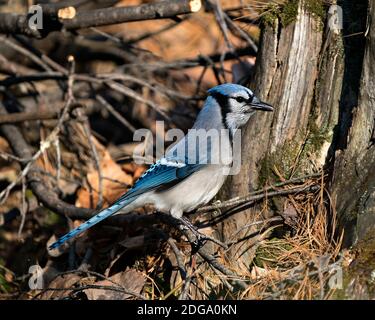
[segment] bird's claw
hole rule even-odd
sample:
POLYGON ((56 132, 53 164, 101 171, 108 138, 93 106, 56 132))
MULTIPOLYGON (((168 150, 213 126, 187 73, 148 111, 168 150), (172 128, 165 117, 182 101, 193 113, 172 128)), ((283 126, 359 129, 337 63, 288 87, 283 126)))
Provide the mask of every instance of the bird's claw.
POLYGON ((190 230, 193 234, 195 236, 195 240, 192 243, 194 246, 199 247, 203 245, 205 241, 211 241, 224 248, 225 249, 227 249, 227 246, 219 241, 213 238, 203 234, 198 231, 197 227, 194 226, 190 221, 183 217, 181 219, 182 224, 181 227, 186 230, 190 230))

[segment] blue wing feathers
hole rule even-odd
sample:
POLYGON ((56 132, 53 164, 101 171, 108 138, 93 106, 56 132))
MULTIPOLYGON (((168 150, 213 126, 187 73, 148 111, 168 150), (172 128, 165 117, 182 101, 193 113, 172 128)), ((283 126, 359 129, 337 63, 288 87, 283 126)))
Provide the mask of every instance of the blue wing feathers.
POLYGON ((146 192, 151 191, 168 184, 172 182, 177 182, 184 179, 193 173, 199 170, 203 165, 199 164, 178 166, 174 165, 172 166, 161 164, 159 160, 147 170, 138 180, 135 184, 134 187, 122 196, 114 203, 91 218, 87 221, 65 235, 52 244, 48 249, 55 249, 70 239, 90 228, 101 221, 111 216, 146 192))

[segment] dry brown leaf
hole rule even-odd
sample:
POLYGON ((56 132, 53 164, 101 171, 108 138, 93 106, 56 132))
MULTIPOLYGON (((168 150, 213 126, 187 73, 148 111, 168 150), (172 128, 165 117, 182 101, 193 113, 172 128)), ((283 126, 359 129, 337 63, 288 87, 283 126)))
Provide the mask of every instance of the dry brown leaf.
POLYGON ((298 217, 298 213, 294 206, 292 204, 288 203, 285 208, 281 215, 284 219, 284 223, 291 226, 295 226, 297 223, 298 217))
POLYGON ((53 249, 49 249, 49 246, 55 242, 57 241, 57 237, 53 234, 49 239, 46 244, 47 251, 49 255, 49 256, 54 257, 58 257, 62 255, 65 251, 65 249, 68 245, 69 244, 64 244, 61 246, 57 248, 53 249))
MULTIPOLYGON (((101 157, 100 163, 101 173, 103 178, 102 183, 104 205, 108 205, 114 201, 119 197, 127 190, 124 186, 124 184, 129 186, 133 184, 133 177, 122 170, 120 165, 117 164, 111 157, 108 151, 106 149, 101 157)), ((84 187, 80 188, 78 191, 78 197, 76 203, 77 207, 95 208, 97 204, 99 196, 98 192, 99 188, 99 175, 93 164, 91 165, 87 177, 87 182, 84 187)))
MULTIPOLYGON (((116 287, 120 286, 127 291, 137 293, 135 294, 140 294, 141 290, 142 290, 145 283, 145 278, 143 274, 133 269, 130 269, 123 272, 118 273, 108 278, 112 281, 104 280, 96 282, 95 285, 101 286, 116 287), (113 282, 117 283, 119 285, 115 285, 113 282)), ((129 299, 135 296, 129 294, 117 291, 111 290, 91 288, 89 289, 85 289, 84 292, 87 296, 89 300, 122 300, 129 299)))
POLYGON ((2 137, 0 137, 0 151, 6 152, 10 153, 11 151, 11 149, 8 142, 2 137))
MULTIPOLYGON (((36 166, 37 166, 42 170, 49 173, 53 177, 57 178, 58 169, 57 168, 56 149, 53 145, 49 149, 44 152, 42 156, 38 158, 35 162, 36 166)), ((74 174, 62 164, 60 170, 61 179, 59 181, 59 187, 63 194, 68 195, 74 194, 78 187, 78 183, 72 181, 68 178, 73 178, 74 174)), ((66 152, 62 149, 61 150, 63 158, 66 156, 66 152)), ((80 175, 75 175, 78 176, 80 175)))
POLYGON ((140 248, 144 246, 145 242, 145 237, 144 235, 140 235, 140 236, 129 237, 123 241, 119 242, 119 244, 127 248, 127 249, 131 249, 140 248))
MULTIPOLYGON (((1 157, 0 160, 0 180, 5 180, 9 182, 12 182, 16 180, 18 173, 19 168, 18 164, 10 159, 6 160, 1 157)), ((12 154, 11 148, 10 148, 8 143, 4 138, 0 137, 0 152, 4 152, 10 154, 12 154)))
POLYGON ((136 168, 136 165, 133 163, 126 163, 122 165, 122 168, 126 173, 133 174, 136 168))
POLYGON ((44 300, 57 299, 65 297, 71 293, 71 290, 61 290, 62 289, 66 289, 70 288, 79 281, 80 281, 81 277, 79 275, 75 274, 67 274, 56 277, 51 283, 50 283, 48 288, 53 288, 60 289, 56 291, 51 290, 44 292, 40 297, 41 300, 44 300))
POLYGON ((137 180, 138 180, 141 175, 147 170, 146 166, 135 164, 137 163, 127 163, 123 165, 122 164, 122 169, 127 173, 131 174, 133 177, 133 183, 137 180))

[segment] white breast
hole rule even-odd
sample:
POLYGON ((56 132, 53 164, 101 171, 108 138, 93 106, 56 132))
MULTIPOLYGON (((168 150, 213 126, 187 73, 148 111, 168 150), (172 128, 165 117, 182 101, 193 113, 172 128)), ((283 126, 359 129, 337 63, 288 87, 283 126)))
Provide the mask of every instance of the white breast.
POLYGON ((159 192, 155 192, 150 195, 149 198, 159 211, 168 212, 176 218, 180 218, 184 212, 189 212, 200 206, 209 202, 218 192, 226 179, 226 175, 223 174, 224 167, 217 165, 208 165, 208 166, 194 173, 186 179, 175 186, 167 190, 159 192))

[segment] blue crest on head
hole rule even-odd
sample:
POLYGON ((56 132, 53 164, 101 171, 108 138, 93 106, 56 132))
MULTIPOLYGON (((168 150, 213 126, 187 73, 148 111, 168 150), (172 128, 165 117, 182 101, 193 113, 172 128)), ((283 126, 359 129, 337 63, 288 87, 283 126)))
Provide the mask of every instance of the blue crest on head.
POLYGON ((225 96, 229 96, 241 91, 245 91, 249 93, 251 95, 253 95, 252 91, 248 88, 245 87, 241 85, 230 83, 226 83, 224 84, 218 85, 212 88, 207 91, 209 95, 211 95, 220 94, 225 96))

